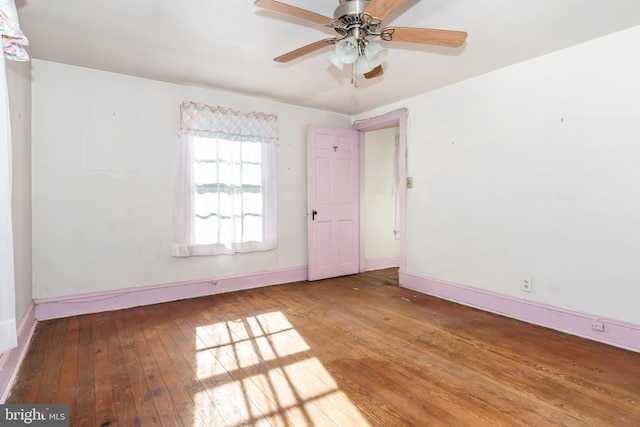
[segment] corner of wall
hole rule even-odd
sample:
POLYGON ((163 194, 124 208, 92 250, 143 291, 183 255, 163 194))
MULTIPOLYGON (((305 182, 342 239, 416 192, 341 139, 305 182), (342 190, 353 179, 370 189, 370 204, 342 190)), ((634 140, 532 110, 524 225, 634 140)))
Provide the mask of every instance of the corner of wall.
POLYGON ((7 83, 11 124, 12 162, 12 212, 14 252, 15 295, 16 302, 15 311, 16 319, 22 318, 29 309, 32 302, 33 292, 32 267, 32 237, 31 150, 31 89, 32 75, 30 62, 6 61, 7 83))

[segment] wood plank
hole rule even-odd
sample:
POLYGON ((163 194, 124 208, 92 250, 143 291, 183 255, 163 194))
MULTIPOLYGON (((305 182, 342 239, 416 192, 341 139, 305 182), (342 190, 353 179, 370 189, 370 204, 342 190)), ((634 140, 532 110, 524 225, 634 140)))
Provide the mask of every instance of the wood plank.
POLYGON ((110 355, 109 339, 114 327, 105 318, 105 313, 97 313, 99 314, 90 315, 92 320, 92 334, 93 340, 89 343, 91 352, 93 355, 93 363, 94 367, 93 371, 94 381, 93 385, 96 419, 96 425, 115 426, 119 425, 119 421, 117 415, 114 391, 114 386, 110 370, 110 355))
POLYGON ((108 349, 108 356, 109 370, 111 377, 111 382, 113 386, 112 395, 116 411, 116 418, 118 425, 126 425, 125 420, 135 425, 139 425, 139 420, 138 415, 135 410, 134 399, 131 392, 131 385, 128 373, 126 368, 127 360, 127 355, 125 350, 121 346, 118 328, 118 322, 122 313, 112 312, 103 313, 104 326, 109 333, 106 340, 106 345, 108 349))
POLYGON ((134 423, 142 425, 161 425, 160 418, 154 401, 151 396, 144 369, 142 365, 142 360, 138 357, 136 350, 136 343, 145 340, 144 333, 138 326, 135 315, 136 309, 126 311, 116 318, 117 331, 123 353, 124 361, 124 366, 128 380, 129 386, 126 390, 126 394, 130 399, 134 406, 135 410, 134 423))
POLYGON ((57 402, 58 385, 61 378, 61 371, 64 355, 67 328, 69 321, 68 319, 57 319, 55 322, 55 328, 51 337, 52 341, 49 344, 52 348, 45 352, 46 356, 43 365, 37 369, 42 369, 43 373, 42 382, 35 401, 45 404, 57 402))
POLYGON ((143 399, 152 399, 156 408, 158 417, 162 425, 171 426, 183 426, 187 427, 191 425, 192 419, 185 425, 182 421, 176 405, 176 401, 173 400, 168 386, 163 379, 163 373, 156 361, 156 356, 159 360, 163 360, 163 353, 159 352, 154 354, 148 340, 148 336, 145 331, 147 331, 153 327, 154 319, 150 317, 144 316, 144 309, 135 309, 131 317, 131 321, 136 324, 141 334, 140 339, 134 340, 135 351, 135 355, 138 359, 145 376, 148 389, 145 392, 143 399))
POLYGON ((95 401, 94 388, 94 368, 95 368, 91 343, 93 339, 92 317, 88 316, 78 316, 77 372, 76 398, 73 411, 70 410, 70 425, 81 427, 92 427, 98 425, 96 422, 95 401))
POLYGON ((61 364, 59 377, 55 380, 58 384, 57 396, 56 401, 50 403, 69 404, 70 425, 78 425, 75 421, 76 407, 76 393, 78 381, 78 362, 79 340, 79 320, 77 316, 69 317, 66 332, 64 338, 62 363, 61 364))

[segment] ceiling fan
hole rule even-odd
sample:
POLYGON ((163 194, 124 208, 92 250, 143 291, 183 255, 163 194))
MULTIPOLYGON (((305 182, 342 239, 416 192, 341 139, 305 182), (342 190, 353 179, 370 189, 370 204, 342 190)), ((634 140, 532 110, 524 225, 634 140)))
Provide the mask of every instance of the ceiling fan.
POLYGON ((454 47, 460 47, 466 39, 468 33, 460 31, 407 27, 382 27, 382 21, 407 0, 339 0, 339 5, 335 10, 333 19, 307 10, 273 0, 257 0, 253 3, 259 7, 303 19, 332 28, 338 33, 337 37, 323 39, 299 48, 274 58, 276 62, 285 63, 330 45, 336 45, 335 52, 328 57, 329 61, 342 70, 345 64, 352 64, 352 83, 357 87, 357 74, 364 74, 364 78, 373 78, 383 74, 382 63, 387 55, 387 50, 368 38, 377 38, 386 41, 395 41, 454 47))

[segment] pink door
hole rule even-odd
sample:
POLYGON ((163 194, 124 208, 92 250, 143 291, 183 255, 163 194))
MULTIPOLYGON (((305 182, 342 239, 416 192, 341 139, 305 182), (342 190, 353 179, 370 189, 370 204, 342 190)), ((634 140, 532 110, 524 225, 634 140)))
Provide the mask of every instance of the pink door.
POLYGON ((307 135, 307 174, 308 208, 308 280, 315 280, 358 273, 359 269, 359 218, 358 203, 359 199, 358 166, 358 132, 354 130, 331 128, 309 125, 307 135))

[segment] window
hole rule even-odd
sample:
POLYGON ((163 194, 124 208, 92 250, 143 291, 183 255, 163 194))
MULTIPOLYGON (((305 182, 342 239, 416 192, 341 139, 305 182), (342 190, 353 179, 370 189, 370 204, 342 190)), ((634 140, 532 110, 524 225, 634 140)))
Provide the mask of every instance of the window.
POLYGON ((260 113, 241 113, 226 108, 186 102, 181 106, 181 166, 178 205, 177 243, 173 246, 173 256, 211 255, 270 250, 276 247, 275 147, 277 140, 277 116, 260 113))

